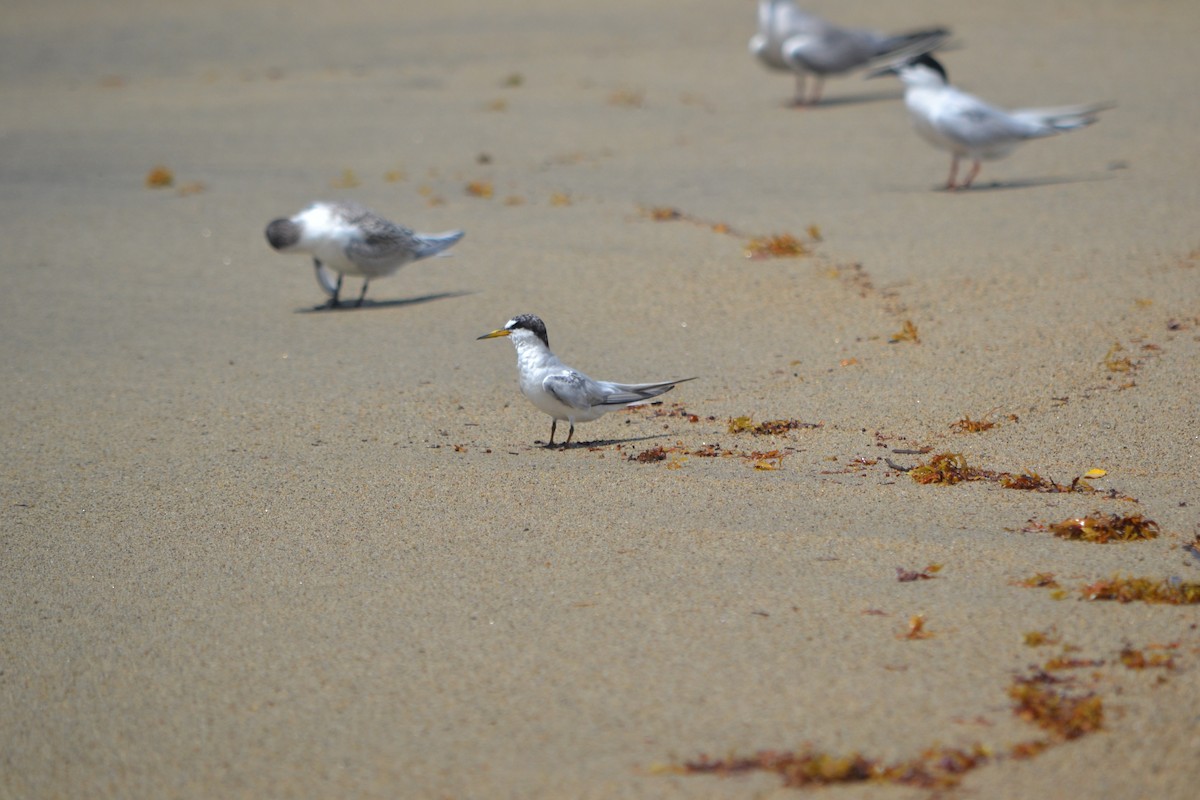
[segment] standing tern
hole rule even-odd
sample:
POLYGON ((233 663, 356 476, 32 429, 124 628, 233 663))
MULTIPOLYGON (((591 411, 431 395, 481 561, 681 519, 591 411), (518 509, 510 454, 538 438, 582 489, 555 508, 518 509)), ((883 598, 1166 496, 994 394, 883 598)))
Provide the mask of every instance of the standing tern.
POLYGON ((364 280, 356 306, 362 305, 371 279, 391 275, 406 263, 440 254, 463 237, 464 231, 452 231, 433 235, 421 234, 395 224, 354 202, 317 202, 292 217, 276 219, 268 224, 265 233, 271 247, 282 253, 306 253, 312 255, 318 282, 331 299, 322 307, 334 308, 339 306, 339 293, 345 275, 361 276, 364 280))
POLYGON ((927 53, 874 71, 866 77, 896 74, 906 86, 905 103, 917 133, 935 147, 952 153, 950 174, 945 188, 949 190, 968 188, 980 171, 982 159, 993 160, 1005 157, 1023 142, 1085 127, 1097 121, 1099 112, 1114 107, 1109 103, 1004 111, 950 85, 944 67, 933 57, 927 53), (955 183, 961 158, 971 159, 973 164, 963 183, 955 183))
POLYGON ((749 50, 770 69, 793 71, 796 75, 795 105, 814 105, 820 100, 826 76, 845 73, 883 59, 909 52, 928 52, 946 42, 950 35, 949 30, 940 27, 894 35, 888 35, 869 30, 840 27, 800 9, 790 0, 758 0, 758 33, 750 39, 749 50), (811 94, 806 95, 806 77, 813 75, 814 83, 811 94))
POLYGON ((510 319, 504 327, 478 337, 478 340, 508 336, 516 348, 520 390, 540 410, 552 417, 552 429, 547 447, 553 446, 557 420, 569 421, 570 427, 564 448, 570 443, 576 422, 592 421, 612 410, 642 403, 671 390, 677 384, 694 378, 636 384, 625 384, 596 380, 563 364, 549 348, 546 328, 539 316, 523 314, 510 319))

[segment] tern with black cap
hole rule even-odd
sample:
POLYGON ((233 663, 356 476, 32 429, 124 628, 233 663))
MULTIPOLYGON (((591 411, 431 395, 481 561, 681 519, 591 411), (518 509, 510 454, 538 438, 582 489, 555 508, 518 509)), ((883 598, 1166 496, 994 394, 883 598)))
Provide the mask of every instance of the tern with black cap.
POLYGON ((576 423, 595 420, 607 412, 648 401, 672 389, 677 384, 695 378, 690 378, 635 384, 626 384, 596 380, 564 364, 549 348, 546 327, 540 318, 531 314, 523 314, 510 319, 504 327, 478 337, 484 339, 508 337, 516 348, 520 390, 537 408, 553 418, 548 447, 553 445, 557 421, 567 421, 570 427, 564 448, 570 443, 576 423))
POLYGON ((891 74, 899 77, 906 87, 905 103, 917 133, 930 144, 952 154, 951 170, 945 188, 951 190, 968 188, 980 171, 982 161, 1003 158, 1024 142, 1086 127, 1097 121, 1099 112, 1113 107, 1112 102, 1048 108, 1034 108, 1005 111, 951 85, 944 67, 931 55, 927 53, 873 71, 868 78, 891 74), (964 181, 959 184, 956 179, 960 159, 971 159, 973 164, 964 181))

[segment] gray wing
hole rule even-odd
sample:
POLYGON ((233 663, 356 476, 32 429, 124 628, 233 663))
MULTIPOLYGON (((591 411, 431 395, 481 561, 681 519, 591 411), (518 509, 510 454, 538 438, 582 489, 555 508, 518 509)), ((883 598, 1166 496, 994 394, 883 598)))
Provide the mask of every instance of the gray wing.
POLYGON ((364 267, 375 266, 388 267, 414 259, 421 249, 420 240, 412 230, 391 222, 371 212, 364 209, 361 214, 348 220, 363 231, 362 237, 348 244, 346 248, 347 256, 357 264, 364 267))
POLYGON ((866 63, 878 54, 879 44, 882 37, 868 31, 855 30, 826 26, 822 30, 802 33, 789 38, 781 47, 785 60, 799 68, 820 74, 828 74, 844 72, 866 63))
POLYGON ((930 28, 891 36, 865 29, 844 28, 825 23, 798 31, 780 46, 783 56, 788 63, 818 74, 834 74, 848 71, 884 58, 899 58, 910 54, 914 56, 937 49, 949 39, 950 31, 944 28, 930 28))
POLYGON ((576 371, 567 371, 547 376, 543 381, 543 388, 556 398, 560 402, 569 407, 581 410, 589 409, 595 406, 608 404, 607 399, 609 395, 601 384, 576 371))

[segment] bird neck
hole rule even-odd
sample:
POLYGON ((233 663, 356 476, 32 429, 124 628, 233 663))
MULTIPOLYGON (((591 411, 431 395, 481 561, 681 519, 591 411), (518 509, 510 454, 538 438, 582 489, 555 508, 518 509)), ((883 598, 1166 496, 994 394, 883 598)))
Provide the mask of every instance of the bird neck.
POLYGON ((517 352, 518 366, 522 371, 554 366, 559 363, 557 358, 553 353, 537 336, 530 334, 512 337, 517 352))

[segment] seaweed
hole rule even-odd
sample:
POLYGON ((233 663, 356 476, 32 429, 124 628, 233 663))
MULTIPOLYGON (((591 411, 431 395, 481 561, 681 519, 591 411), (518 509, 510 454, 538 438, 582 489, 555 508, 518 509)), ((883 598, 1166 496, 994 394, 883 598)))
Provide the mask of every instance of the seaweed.
POLYGON ((903 324, 901 330, 891 335, 889 339, 889 343, 897 343, 907 341, 919 344, 921 342, 917 327, 911 320, 906 319, 903 324))
POLYGON ((1016 677, 1007 693, 1015 703, 1013 711, 1019 717, 1038 726, 1060 740, 1072 740, 1103 728, 1104 717, 1103 704, 1100 697, 1092 693, 1077 696, 1051 687, 1060 681, 1041 671, 1030 677, 1016 677))
POLYGON ((1125 348, 1119 343, 1114 343, 1107 352, 1103 360, 1103 364, 1110 372, 1119 373, 1124 373, 1133 371, 1137 365, 1127 356, 1121 354, 1125 352, 1125 348))
POLYGON ((723 222, 714 222, 702 219, 673 207, 664 206, 641 208, 639 213, 656 222, 683 221, 707 228, 717 233, 743 238, 732 226, 723 222))
POLYGON ((1047 531, 1060 538, 1103 544, 1113 542, 1142 541, 1157 538, 1160 529, 1157 523, 1138 514, 1125 515, 1096 513, 1092 515, 1069 519, 1048 525, 1031 520, 1023 532, 1047 531))
POLYGON ((975 433, 989 430, 998 424, 987 419, 988 414, 978 420, 972 420, 967 414, 962 419, 950 424, 950 428, 960 433, 975 433))
POLYGON ((1069 657, 1064 655, 1053 657, 1043 664, 1042 669, 1048 672, 1059 671, 1069 669, 1074 669, 1103 666, 1105 662, 1104 660, 1069 657))
POLYGON ((1173 656, 1167 653, 1154 653, 1147 655, 1143 650, 1135 649, 1129 645, 1125 645, 1119 653, 1119 662, 1128 669, 1139 669, 1154 668, 1175 669, 1175 664, 1173 656))
POLYGON ((1080 589, 1081 596, 1088 600, 1108 600, 1126 603, 1138 601, 1153 604, 1187 605, 1200 604, 1200 583, 1186 582, 1176 578, 1166 579, 1139 578, 1114 576, 1085 586, 1080 589))
POLYGON ((774 772, 782 777, 784 787, 798 788, 869 782, 886 783, 932 789, 948 789, 958 785, 966 773, 989 762, 993 756, 985 747, 977 744, 968 748, 930 747, 914 758, 889 765, 859 753, 835 755, 808 748, 793 752, 764 750, 747 757, 730 756, 724 759, 712 759, 705 756, 685 763, 677 770, 686 774, 714 774, 725 776, 754 771, 774 772))
POLYGON ((661 446, 657 446, 628 457, 628 461, 634 461, 640 463, 651 463, 665 460, 667 456, 667 450, 661 446))
POLYGON ((922 570, 910 570, 900 567, 896 567, 897 579, 900 582, 911 582, 921 580, 927 580, 935 578, 937 573, 942 569, 942 565, 934 563, 927 566, 922 570))
POLYGON ((494 193, 493 185, 490 181, 482 180, 477 180, 466 183, 465 190, 468 195, 485 199, 489 199, 493 197, 494 193))
POLYGON ((916 482, 924 485, 933 483, 951 485, 966 481, 975 481, 982 480, 988 477, 987 473, 969 466, 961 453, 946 453, 936 454, 928 464, 918 466, 910 470, 910 474, 916 482))
POLYGON ((727 430, 730 434, 750 433, 756 435, 778 435, 787 431, 801 428, 810 429, 820 428, 820 423, 806 423, 793 419, 786 419, 768 420, 761 423, 755 424, 750 416, 741 416, 734 418, 729 418, 727 430))
POLYGON ((1055 574, 1047 572, 1036 573, 1031 577, 1015 583, 1015 585, 1021 586, 1027 588, 1051 588, 1056 589, 1061 587, 1055 578, 1055 574))
POLYGON ((670 221, 684 219, 683 213, 676 208, 668 207, 655 207, 648 209, 643 209, 643 213, 655 221, 670 221))
POLYGON ((157 165, 148 172, 145 178, 145 186, 152 189, 161 188, 167 188, 172 186, 174 182, 174 173, 168 168, 161 165, 157 165))
POLYGON ((910 616, 907 631, 896 635, 897 638, 908 640, 919 640, 931 638, 936 635, 925 629, 925 617, 921 614, 910 616))
MULTIPOLYGON (((970 466, 961 453, 945 452, 933 456, 929 463, 906 469, 890 464, 895 469, 908 472, 917 483, 951 485, 963 482, 984 481, 998 483, 1004 488, 1049 493, 1093 493, 1099 491, 1082 480, 1089 476, 1096 477, 1094 469, 1084 476, 1075 477, 1069 484, 1061 484, 1051 479, 1045 478, 1031 470, 1018 473, 991 470, 970 466)), ((1103 494, 1108 498, 1137 503, 1135 498, 1120 493, 1113 488, 1103 494)))
POLYGON ((1024 634, 1024 642, 1027 646, 1036 647, 1058 644, 1062 639, 1053 628, 1046 631, 1029 631, 1024 634))
POLYGON ((744 251, 747 258, 753 260, 760 260, 772 258, 792 258, 810 255, 812 251, 802 240, 791 234, 784 233, 752 238, 747 244, 744 251))

